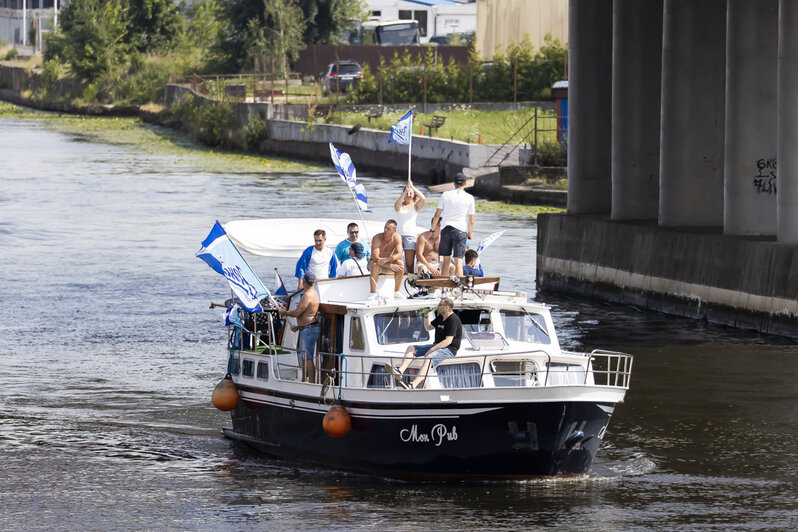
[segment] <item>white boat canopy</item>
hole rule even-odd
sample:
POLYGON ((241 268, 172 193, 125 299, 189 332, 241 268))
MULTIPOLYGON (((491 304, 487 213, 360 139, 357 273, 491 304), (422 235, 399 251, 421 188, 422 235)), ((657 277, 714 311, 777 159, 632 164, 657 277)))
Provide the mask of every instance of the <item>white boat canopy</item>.
POLYGON ((350 223, 357 223, 360 229, 360 241, 368 245, 373 236, 383 231, 385 221, 365 221, 365 228, 363 221, 351 219, 299 218, 278 218, 272 219, 237 220, 223 224, 224 229, 239 249, 257 256, 298 258, 307 247, 314 244, 313 233, 318 229, 323 229, 326 233, 326 246, 333 248, 348 236, 347 227, 350 223))

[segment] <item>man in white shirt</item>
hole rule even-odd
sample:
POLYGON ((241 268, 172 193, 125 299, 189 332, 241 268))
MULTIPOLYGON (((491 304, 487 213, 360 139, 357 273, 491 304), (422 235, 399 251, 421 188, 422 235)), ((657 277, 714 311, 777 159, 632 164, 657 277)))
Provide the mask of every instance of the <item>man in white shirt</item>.
POLYGON ((459 276, 463 276, 463 258, 465 254, 467 240, 472 238, 473 234, 475 203, 473 196, 465 191, 466 177, 461 173, 457 173, 454 178, 455 188, 443 193, 432 220, 431 227, 435 228, 440 217, 442 224, 441 237, 438 251, 442 261, 441 272, 448 272, 452 257, 454 257, 455 273, 459 276))
POLYGON ((317 229, 314 233, 314 245, 306 248, 296 265, 295 275, 298 279, 298 287, 301 291, 303 287, 303 279, 306 272, 313 274, 315 280, 331 278, 335 277, 338 264, 337 260, 332 249, 325 247, 326 237, 326 232, 322 229, 317 229))
POLYGON ((342 262, 338 270, 337 277, 349 277, 369 274, 367 259, 365 257, 365 249, 360 242, 353 242, 349 248, 349 258, 342 262))

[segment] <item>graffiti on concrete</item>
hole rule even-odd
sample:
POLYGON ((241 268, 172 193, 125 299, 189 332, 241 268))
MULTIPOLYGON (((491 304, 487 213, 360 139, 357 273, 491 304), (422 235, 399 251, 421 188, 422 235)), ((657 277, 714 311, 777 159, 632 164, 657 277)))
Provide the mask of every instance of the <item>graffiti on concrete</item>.
POLYGON ((752 182, 758 193, 773 194, 777 194, 777 160, 775 156, 771 158, 763 158, 756 161, 757 173, 752 182))

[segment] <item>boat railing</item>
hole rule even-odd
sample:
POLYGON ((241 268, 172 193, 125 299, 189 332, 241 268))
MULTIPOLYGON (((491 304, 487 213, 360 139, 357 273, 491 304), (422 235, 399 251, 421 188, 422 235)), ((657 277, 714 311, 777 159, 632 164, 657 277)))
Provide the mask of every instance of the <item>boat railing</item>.
MULTIPOLYGON (((586 385, 629 389, 633 356, 615 351, 594 350, 590 353, 571 353, 566 356, 553 356, 542 349, 510 354, 490 353, 459 356, 442 360, 434 369, 430 363, 422 387, 439 389, 572 386, 586 385)), ((392 368, 397 368, 405 358, 402 354, 379 356, 317 352, 314 362, 315 370, 314 381, 318 383, 333 382, 346 388, 404 388, 399 380, 407 387, 418 375, 424 359, 416 358, 400 379, 394 377, 392 368)), ((262 353, 243 351, 238 356, 271 357, 274 378, 285 381, 300 381, 302 377, 303 354, 294 349, 280 347, 279 349, 264 349, 262 353)))

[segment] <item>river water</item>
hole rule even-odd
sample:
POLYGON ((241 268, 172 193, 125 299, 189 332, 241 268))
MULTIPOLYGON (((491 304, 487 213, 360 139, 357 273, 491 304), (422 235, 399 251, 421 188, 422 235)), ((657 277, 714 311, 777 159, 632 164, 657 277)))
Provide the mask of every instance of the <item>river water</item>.
MULTIPOLYGON (((218 310, 208 310, 209 302, 226 298, 225 281, 193 256, 214 222, 247 217, 322 215, 344 217, 355 214, 351 198, 332 170, 279 162, 267 165, 184 146, 164 131, 121 120, 117 128, 139 134, 135 142, 84 134, 97 122, 28 115, 0 117, 0 496, 0 530, 186 530, 515 529, 548 527, 579 530, 687 529, 786 529, 798 526, 798 389, 798 350, 791 341, 596 303, 549 297, 565 348, 608 348, 635 354, 632 388, 616 412, 589 479, 518 482, 426 484, 398 482, 266 458, 219 436, 229 419, 210 405, 210 394, 225 368, 224 332, 218 310)), ((503 227, 507 232, 482 257, 486 272, 503 276, 502 285, 534 292, 535 223, 526 216, 491 213, 477 215, 477 239, 503 227)), ((363 175, 375 219, 386 219, 402 186, 395 181, 363 175)), ((252 261, 269 285, 274 265, 290 278, 293 261, 252 261)))

